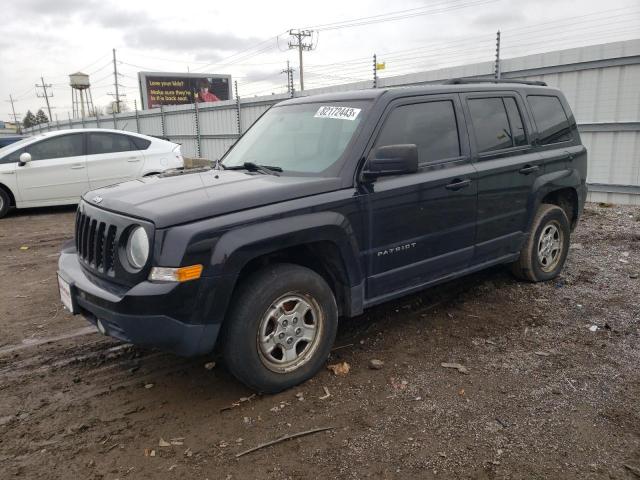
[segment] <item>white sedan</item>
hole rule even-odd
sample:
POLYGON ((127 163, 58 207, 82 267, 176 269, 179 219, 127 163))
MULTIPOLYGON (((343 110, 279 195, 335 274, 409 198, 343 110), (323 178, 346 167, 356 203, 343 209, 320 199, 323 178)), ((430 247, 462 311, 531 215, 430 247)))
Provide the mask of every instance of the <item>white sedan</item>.
POLYGON ((152 137, 118 130, 100 129, 72 129, 38 134, 0 149, 0 218, 4 217, 11 206, 19 208, 60 205, 78 203, 80 196, 86 191, 185 166, 179 144, 152 137))

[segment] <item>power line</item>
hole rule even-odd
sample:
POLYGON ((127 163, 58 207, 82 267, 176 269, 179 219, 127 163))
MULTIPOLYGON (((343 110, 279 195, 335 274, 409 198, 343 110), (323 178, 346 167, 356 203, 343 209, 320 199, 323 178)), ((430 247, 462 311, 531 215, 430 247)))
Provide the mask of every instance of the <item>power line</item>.
MULTIPOLYGON (((422 47, 402 50, 385 54, 385 59, 396 59, 395 64, 403 64, 412 59, 423 59, 412 64, 424 63, 424 59, 436 57, 448 51, 456 51, 463 47, 467 53, 471 49, 485 48, 482 43, 490 44, 490 40, 486 35, 474 36, 447 42, 442 42, 422 47), (415 55, 420 51, 429 50, 429 55, 415 55), (450 45, 450 48, 441 48, 446 45, 450 45), (486 40, 478 40, 484 38, 486 40)), ((340 72, 362 70, 370 66, 370 59, 360 58, 318 65, 310 65, 309 69, 313 71, 333 71, 335 66, 345 66, 340 68, 340 72)), ((567 25, 575 25, 579 28, 574 28, 569 32, 564 28, 557 33, 564 38, 575 38, 575 32, 581 30, 592 30, 601 28, 606 25, 583 25, 572 22, 567 25)), ((633 18, 612 24, 611 19, 625 15, 620 14, 598 19, 592 19, 587 22, 609 20, 605 27, 617 24, 625 24, 625 22, 634 22, 633 18)), ((528 32, 524 35, 516 33, 508 38, 528 40, 533 38, 536 32, 528 32)), ((522 43, 516 43, 509 41, 504 48, 512 48, 526 44, 522 43)), ((539 31, 548 29, 537 28, 548 24, 546 23, 525 27, 528 29, 535 28, 539 31)), ((534 45, 540 44, 540 39, 536 39, 534 45)), ((616 33, 625 33, 618 29, 616 33)), ((549 41, 547 36, 544 41, 549 41)), ((557 30, 559 27, 551 27, 557 30)))
POLYGON ((111 66, 112 65, 112 61, 110 60, 102 66, 95 70, 91 72, 89 72, 89 75, 93 75, 111 66))
MULTIPOLYGON (((233 62, 231 59, 256 49, 257 48, 274 41, 281 35, 288 33, 286 32, 281 32, 276 35, 247 48, 239 51, 227 57, 222 59, 218 62, 212 62, 205 65, 193 71, 201 71, 206 69, 206 67, 213 65, 225 65, 233 62)), ((252 54, 243 59, 249 58, 254 55, 252 54)), ((269 49, 274 47, 272 45, 269 49)), ((234 60, 239 61, 238 58, 234 60)))
MULTIPOLYGON (((208 61, 203 61, 187 60, 183 59, 151 56, 144 54, 140 54, 133 52, 127 52, 125 56, 143 57, 146 59, 155 60, 165 62, 185 64, 189 65, 192 64, 209 66, 218 64, 212 63, 208 61)), ((233 63, 233 65, 240 66, 253 66, 272 65, 281 64, 281 61, 275 61, 273 62, 249 63, 233 63)), ((119 50, 122 52, 122 49, 119 50)))
POLYGON ((443 2, 435 4, 433 7, 421 7, 428 9, 423 11, 412 11, 416 9, 400 11, 369 17, 363 17, 340 22, 309 27, 319 31, 323 31, 354 27, 379 23, 442 13, 474 6, 480 6, 495 2, 499 0, 473 0, 471 1, 463 1, 457 4, 451 4, 451 2, 443 2))
POLYGON ((103 55, 93 62, 83 67, 78 71, 82 72, 84 70, 85 70, 99 62, 105 58, 108 57, 108 54, 105 54, 103 55))
MULTIPOLYGON (((580 21, 575 22, 578 19, 614 12, 623 11, 628 11, 629 7, 619 9, 594 12, 587 14, 548 22, 544 22, 527 26, 508 29, 502 29, 502 33, 516 32, 508 38, 514 38, 522 36, 521 31, 534 29, 535 32, 524 33, 525 36, 534 34, 545 30, 552 29, 557 30, 562 27, 564 33, 564 27, 574 25, 581 25, 587 22, 600 21, 604 21, 623 16, 627 18, 630 12, 615 15, 601 16, 597 18, 580 21), (555 25, 559 23, 565 23, 561 27, 555 25), (541 30, 540 26, 549 26, 541 30)), ((383 52, 386 58, 393 56, 403 56, 399 54, 406 52, 414 52, 427 49, 433 51, 434 46, 441 46, 459 44, 477 44, 476 39, 488 38, 486 34, 482 34, 444 42, 431 43, 420 47, 389 52, 383 52)), ((326 66, 360 63, 369 65, 370 61, 368 57, 359 57, 352 59, 320 65, 313 65, 314 68, 326 66)))

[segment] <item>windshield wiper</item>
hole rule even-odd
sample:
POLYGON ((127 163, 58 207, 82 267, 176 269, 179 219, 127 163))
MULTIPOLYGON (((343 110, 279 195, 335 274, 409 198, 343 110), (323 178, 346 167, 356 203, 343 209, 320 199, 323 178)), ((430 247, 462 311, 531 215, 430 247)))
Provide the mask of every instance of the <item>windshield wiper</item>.
POLYGON ((249 171, 259 171, 262 173, 270 175, 279 176, 277 172, 283 172, 282 168, 275 166, 260 165, 252 162, 244 162, 242 165, 226 166, 222 163, 223 168, 229 170, 236 170, 245 169, 249 171))

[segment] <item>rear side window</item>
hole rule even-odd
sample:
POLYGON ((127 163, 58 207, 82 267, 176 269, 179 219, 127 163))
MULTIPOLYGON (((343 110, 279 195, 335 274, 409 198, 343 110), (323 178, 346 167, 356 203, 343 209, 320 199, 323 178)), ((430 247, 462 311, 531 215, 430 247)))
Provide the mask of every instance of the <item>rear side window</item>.
POLYGON ((98 154, 124 152, 126 151, 137 150, 137 148, 131 141, 130 136, 110 133, 88 133, 88 154, 98 154))
POLYGON ((533 115, 538 131, 540 144, 546 145, 568 141, 572 139, 568 117, 558 97, 551 96, 532 95, 527 97, 532 110, 533 115))
POLYGON ((80 156, 84 155, 83 150, 83 134, 71 134, 58 136, 46 139, 25 147, 24 151, 30 153, 33 161, 40 160, 62 158, 80 156))
POLYGON ((509 123, 505 105, 502 98, 491 98, 469 99, 468 104, 477 145, 478 153, 483 153, 514 147, 513 136, 509 123))
POLYGON ((129 138, 130 140, 134 144, 136 149, 139 150, 145 150, 150 146, 151 142, 151 141, 142 138, 130 136, 129 138))
POLYGON ((432 163, 440 160, 460 157, 460 148, 458 132, 453 102, 449 100, 443 100, 396 107, 386 120, 375 147, 400 144, 416 144, 419 152, 419 163, 424 164, 432 163))

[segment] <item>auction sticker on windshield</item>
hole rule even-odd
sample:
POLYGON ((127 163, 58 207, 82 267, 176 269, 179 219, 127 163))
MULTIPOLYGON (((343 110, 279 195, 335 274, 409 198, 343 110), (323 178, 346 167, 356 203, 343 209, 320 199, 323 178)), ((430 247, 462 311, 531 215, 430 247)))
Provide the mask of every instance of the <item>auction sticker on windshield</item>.
POLYGON ((318 118, 326 118, 335 119, 350 120, 352 121, 356 119, 361 110, 362 109, 349 107, 329 106, 321 106, 313 117, 318 118))

